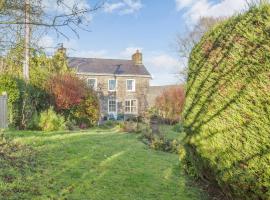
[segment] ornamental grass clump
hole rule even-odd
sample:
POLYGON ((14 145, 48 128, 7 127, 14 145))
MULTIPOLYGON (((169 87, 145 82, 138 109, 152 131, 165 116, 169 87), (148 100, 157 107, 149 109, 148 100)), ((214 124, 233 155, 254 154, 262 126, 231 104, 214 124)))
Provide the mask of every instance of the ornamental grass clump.
POLYGON ((49 109, 45 111, 40 114, 39 125, 40 129, 44 131, 55 131, 64 130, 66 129, 66 125, 65 118, 62 116, 58 114, 54 111, 52 107, 49 108, 49 109))
POLYGON ((187 133, 185 149, 185 156, 187 167, 198 177, 218 185, 228 199, 270 199, 270 6, 267 2, 253 7, 247 12, 224 21, 210 30, 195 47, 190 55, 185 106, 183 115, 185 132, 187 133))

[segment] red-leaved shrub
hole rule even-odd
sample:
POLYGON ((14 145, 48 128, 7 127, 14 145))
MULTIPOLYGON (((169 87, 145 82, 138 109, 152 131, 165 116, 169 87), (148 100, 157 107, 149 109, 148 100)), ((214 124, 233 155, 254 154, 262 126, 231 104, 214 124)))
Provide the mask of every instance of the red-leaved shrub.
POLYGON ((163 118, 170 121, 171 122, 176 122, 180 120, 180 117, 183 109, 185 97, 185 92, 183 87, 182 86, 178 86, 176 87, 172 87, 167 89, 163 91, 161 95, 156 98, 155 103, 155 108, 158 112, 159 115, 163 118))
POLYGON ((86 85, 84 82, 74 75, 69 73, 65 73, 67 74, 58 74, 54 76, 50 79, 48 83, 49 91, 53 97, 54 98, 56 110, 60 111, 65 110, 80 104, 81 102, 85 97, 87 93, 87 90, 86 85))

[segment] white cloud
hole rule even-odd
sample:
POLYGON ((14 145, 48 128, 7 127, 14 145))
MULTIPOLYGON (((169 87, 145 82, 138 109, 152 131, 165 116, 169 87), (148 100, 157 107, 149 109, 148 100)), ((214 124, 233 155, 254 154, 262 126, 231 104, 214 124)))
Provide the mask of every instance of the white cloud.
POLYGON ((185 14, 186 20, 189 20, 189 22, 194 23, 202 17, 223 17, 230 16, 238 12, 240 12, 246 9, 247 7, 247 1, 245 0, 223 0, 217 3, 212 2, 214 1, 208 0, 176 0, 176 5, 178 10, 183 10, 181 9, 186 8, 187 10, 185 14))
POLYGON ((194 1, 195 0, 175 0, 176 4, 176 9, 179 10, 180 10, 191 5, 194 1))
POLYGON ((43 0, 42 3, 44 9, 48 12, 62 12, 66 13, 70 12, 71 9, 72 11, 73 6, 75 6, 79 9, 89 9, 91 7, 87 0, 63 0, 61 4, 60 2, 59 5, 56 0, 43 0))
POLYGON ((109 3, 107 1, 104 6, 104 12, 111 13, 116 12, 121 15, 131 14, 136 12, 140 10, 143 6, 141 0, 122 0, 118 1, 114 1, 109 3))
MULTIPOLYGON (((42 0, 42 2, 41 3, 45 12, 45 13, 50 14, 54 16, 64 14, 69 14, 75 10, 75 9, 80 10, 90 10, 91 8, 91 6, 87 0, 61 0, 59 4, 57 0, 42 0)), ((80 15, 84 17, 84 20, 86 20, 90 22, 92 19, 93 18, 92 13, 83 13, 80 15)))
POLYGON ((162 53, 150 52, 151 53, 146 53, 144 57, 145 57, 145 64, 148 68, 150 72, 154 74, 158 74, 162 75, 166 74, 171 76, 179 73, 183 67, 178 59, 175 57, 166 53, 162 53))
POLYGON ((156 67, 163 68, 170 68, 178 66, 179 63, 178 63, 177 59, 173 58, 173 57, 166 54, 162 54, 155 56, 151 57, 150 61, 149 62, 156 67))
POLYGON ((125 4, 121 2, 113 3, 110 4, 106 2, 104 5, 104 11, 108 13, 110 13, 114 12, 114 11, 119 9, 125 6, 125 4))
POLYGON ((128 47, 122 51, 120 52, 120 56, 124 58, 130 59, 133 54, 134 54, 138 49, 141 53, 143 49, 142 47, 135 47, 131 46, 133 47, 128 47))

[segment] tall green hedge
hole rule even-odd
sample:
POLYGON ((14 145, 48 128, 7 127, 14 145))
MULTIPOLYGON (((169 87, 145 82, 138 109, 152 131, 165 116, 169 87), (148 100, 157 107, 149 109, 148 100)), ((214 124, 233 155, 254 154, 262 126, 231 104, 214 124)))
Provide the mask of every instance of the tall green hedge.
POLYGON ((7 92, 8 98, 9 126, 13 128, 18 128, 23 129, 27 128, 27 124, 31 121, 32 116, 35 112, 39 112, 45 109, 49 106, 49 101, 48 94, 42 89, 30 83, 25 83, 22 79, 9 75, 0 75, 0 94, 3 92, 7 92))
POLYGON ((253 7, 246 13, 233 17, 219 24, 207 33, 193 50, 190 57, 184 114, 184 128, 187 133, 185 149, 186 163, 190 171, 194 174, 219 186, 229 199, 270 199, 270 5, 266 3, 253 7))

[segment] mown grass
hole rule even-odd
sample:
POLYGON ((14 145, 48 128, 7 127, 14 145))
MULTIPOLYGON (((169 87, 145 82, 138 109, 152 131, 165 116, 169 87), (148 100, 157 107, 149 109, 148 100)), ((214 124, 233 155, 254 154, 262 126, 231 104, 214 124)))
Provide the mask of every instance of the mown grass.
POLYGON ((159 126, 159 129, 161 133, 166 139, 173 140, 182 141, 186 135, 185 132, 181 131, 175 131, 174 128, 175 130, 174 126, 166 125, 164 124, 159 126))
POLYGON ((171 200, 175 199, 179 200, 206 199, 199 189, 189 184, 187 177, 184 174, 176 154, 171 154, 159 151, 151 150, 137 139, 138 135, 120 133, 115 129, 92 129, 92 130, 77 132, 54 132, 50 133, 36 132, 26 132, 16 131, 6 132, 5 136, 24 146, 14 153, 19 155, 24 154, 24 148, 31 149, 34 153, 35 157, 25 163, 20 169, 13 166, 5 167, 0 176, 0 199, 55 199, 82 200, 86 199, 97 200, 152 200, 150 199, 171 200), (1 176, 6 173, 11 173, 14 179, 8 181, 1 176))

